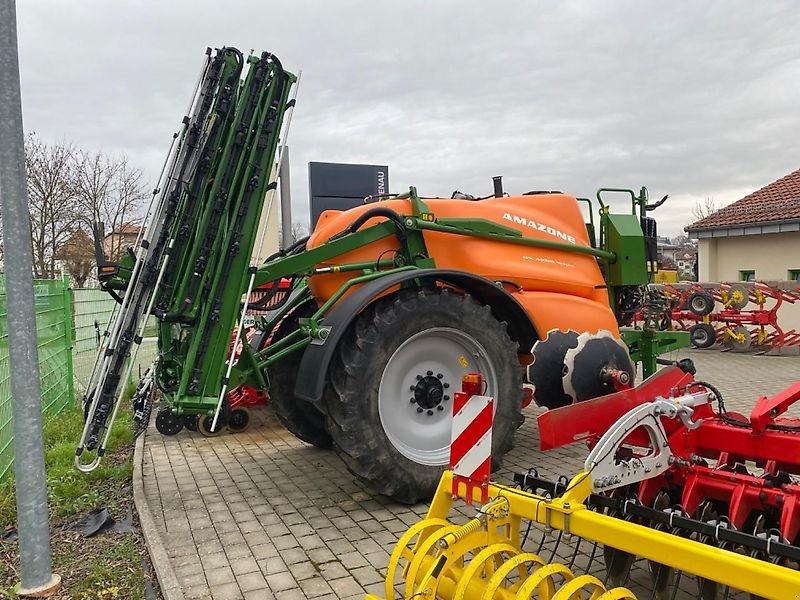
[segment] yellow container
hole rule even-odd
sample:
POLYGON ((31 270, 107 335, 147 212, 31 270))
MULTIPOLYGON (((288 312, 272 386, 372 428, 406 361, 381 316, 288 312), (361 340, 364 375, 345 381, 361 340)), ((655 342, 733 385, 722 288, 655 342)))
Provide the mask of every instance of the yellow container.
POLYGON ((655 273, 653 279, 653 283, 678 283, 678 274, 676 270, 660 270, 655 273))

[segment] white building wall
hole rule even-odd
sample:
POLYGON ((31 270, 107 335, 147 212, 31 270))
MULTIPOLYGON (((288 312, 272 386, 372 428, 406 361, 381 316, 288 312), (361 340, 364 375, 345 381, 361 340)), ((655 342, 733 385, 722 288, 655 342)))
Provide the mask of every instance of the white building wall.
MULTIPOLYGON (((275 253, 279 248, 279 234, 280 204, 277 190, 270 190, 266 194, 260 218, 259 228, 257 232, 252 255, 252 262, 259 258, 262 263, 265 258, 275 253), (262 244, 259 248, 259 239, 261 239, 261 233, 266 229, 262 244), (272 207, 268 206, 272 200, 272 207)), ((275 168, 272 169, 270 181, 275 181, 275 168)))
MULTIPOLYGON (((787 232, 770 234, 709 238, 700 238, 698 247, 699 257, 698 273, 700 282, 729 282, 739 280, 741 271, 750 270, 755 271, 755 280, 787 280, 789 270, 800 269, 800 232, 787 232)), ((794 328, 800 330, 800 302, 793 305, 784 304, 779 313, 779 323, 784 330, 794 328)))

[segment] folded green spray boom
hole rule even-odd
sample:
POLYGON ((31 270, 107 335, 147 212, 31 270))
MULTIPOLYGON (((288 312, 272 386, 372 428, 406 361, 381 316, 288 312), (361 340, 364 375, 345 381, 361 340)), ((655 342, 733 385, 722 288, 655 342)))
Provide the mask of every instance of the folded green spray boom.
POLYGON ((268 52, 245 58, 238 49, 227 47, 214 51, 208 50, 195 91, 180 131, 176 133, 158 186, 153 195, 145 225, 132 253, 115 264, 98 255, 98 271, 102 287, 117 298, 119 305, 110 318, 83 403, 87 420, 76 453, 75 465, 84 472, 96 467, 103 454, 119 404, 119 395, 127 380, 150 313, 159 319, 159 360, 138 389, 135 419, 140 428, 146 427, 150 413, 150 390, 155 383, 165 394, 196 397, 204 409, 218 405, 231 335, 240 312, 241 293, 245 290, 264 201, 274 187, 272 177, 284 118, 295 101, 289 99, 296 76, 284 70, 279 60, 268 52), (91 462, 81 462, 85 450, 96 452, 91 462))

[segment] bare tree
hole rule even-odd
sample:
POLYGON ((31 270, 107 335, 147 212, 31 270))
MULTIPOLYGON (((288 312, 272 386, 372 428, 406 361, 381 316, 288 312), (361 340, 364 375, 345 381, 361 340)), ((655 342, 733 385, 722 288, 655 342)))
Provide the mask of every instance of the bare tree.
POLYGON ((309 234, 308 233, 308 229, 303 223, 295 221, 292 224, 290 232, 291 236, 292 242, 295 242, 309 234))
MULTIPOLYGON (((130 229, 139 230, 133 224, 141 220, 142 205, 146 196, 140 171, 129 166, 125 157, 119 158, 100 153, 87 153, 68 143, 47 144, 32 134, 26 138, 26 158, 27 184, 35 277, 45 278, 54 277, 63 266, 79 286, 83 286, 89 275, 94 261, 91 234, 93 222, 102 223, 112 231, 119 229, 126 229, 127 235, 111 237, 111 241, 130 241, 130 229)), ((117 255, 122 248, 115 248, 117 255)))
POLYGON ((713 196, 706 196, 702 201, 698 200, 695 205, 692 215, 695 222, 703 219, 720 210, 713 196))
POLYGON ((682 248, 689 247, 693 247, 696 245, 694 241, 685 235, 679 235, 671 239, 672 243, 682 248))
POLYGON ((76 192, 80 208, 82 226, 90 231, 95 223, 102 224, 110 236, 106 251, 112 259, 116 259, 124 251, 123 244, 129 240, 129 235, 114 235, 124 228, 128 230, 143 219, 142 208, 147 195, 142 180, 142 174, 140 170, 130 167, 125 157, 117 158, 100 153, 90 153, 81 151, 76 166, 76 192))
POLYGON ((71 144, 63 143, 48 145, 38 139, 34 133, 26 137, 26 157, 27 187, 30 216, 34 271, 34 277, 46 278, 55 276, 57 269, 57 251, 75 230, 80 219, 75 200, 75 166, 74 159, 75 149, 71 144))
POLYGON ((95 268, 95 260, 93 242, 88 233, 81 229, 77 229, 59 248, 56 256, 63 264, 65 269, 69 275, 73 286, 79 288, 83 288, 95 268))

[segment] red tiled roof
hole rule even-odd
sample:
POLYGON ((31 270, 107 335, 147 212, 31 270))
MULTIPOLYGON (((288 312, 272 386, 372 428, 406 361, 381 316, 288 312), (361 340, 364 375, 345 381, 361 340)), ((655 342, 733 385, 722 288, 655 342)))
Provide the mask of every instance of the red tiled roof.
POLYGON ((686 227, 685 231, 692 231, 732 227, 758 223, 800 219, 800 169, 794 172, 686 227))
POLYGON ((137 234, 141 231, 142 227, 138 225, 130 223, 124 223, 116 229, 111 233, 118 234, 137 234))
POLYGON ((133 236, 138 235, 142 228, 141 226, 135 224, 129 223, 123 223, 112 231, 112 232, 105 235, 104 240, 112 236, 133 236))

